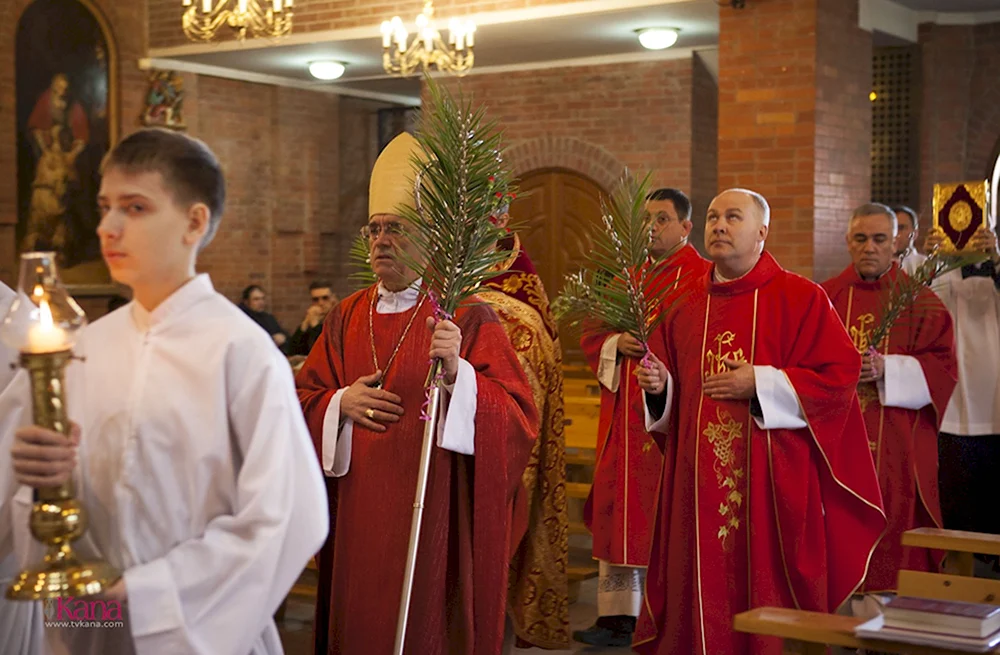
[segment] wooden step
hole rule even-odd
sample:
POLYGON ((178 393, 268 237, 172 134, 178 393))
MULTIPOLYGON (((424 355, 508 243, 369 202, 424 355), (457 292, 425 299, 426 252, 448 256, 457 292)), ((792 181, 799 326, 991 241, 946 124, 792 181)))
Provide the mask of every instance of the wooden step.
POLYGON ((565 465, 587 466, 591 466, 595 465, 596 455, 593 449, 582 449, 576 452, 567 452, 565 456, 565 465))
POLYGON ((585 523, 581 522, 570 522, 568 528, 569 534, 574 535, 589 535, 591 534, 585 523))
POLYGON ((579 582, 598 577, 599 573, 596 561, 593 566, 571 566, 567 567, 567 579, 571 582, 579 582))
POLYGON ((566 490, 566 495, 571 498, 585 499, 590 495, 591 484, 587 483, 568 482, 565 484, 566 490))

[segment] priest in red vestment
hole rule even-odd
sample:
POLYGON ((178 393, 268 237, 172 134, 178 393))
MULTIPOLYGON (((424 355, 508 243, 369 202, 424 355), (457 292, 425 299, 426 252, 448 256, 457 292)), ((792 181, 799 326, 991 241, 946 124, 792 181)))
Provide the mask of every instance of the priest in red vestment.
MULTIPOLYGON (((637 340, 628 333, 585 331, 580 344, 600 384, 602 396, 593 484, 584 511, 584 519, 593 536, 593 557, 599 561, 598 618, 590 628, 574 632, 574 639, 582 643, 606 647, 623 647, 631 643, 642 600, 664 455, 645 428, 641 393, 633 373, 645 353, 637 340)), ((646 201, 646 214, 655 227, 649 253, 655 258, 666 257, 658 264, 657 277, 662 283, 685 287, 706 272, 710 264, 687 242, 692 228, 690 199, 678 189, 662 188, 650 193, 646 201)))
POLYGON ((322 333, 296 378, 300 400, 331 490, 331 532, 320 556, 320 594, 317 605, 317 647, 319 653, 389 655, 393 650, 424 424, 421 417, 430 358, 441 358, 444 364, 444 402, 431 463, 405 648, 412 655, 500 654, 503 644, 510 545, 519 543, 526 528, 526 510, 514 507, 524 470, 537 430, 537 415, 528 383, 496 313, 476 300, 460 308, 454 320, 436 322, 417 275, 404 262, 416 255, 397 207, 413 202, 412 159, 421 151, 412 136, 403 133, 387 146, 375 164, 370 185, 368 236, 373 270, 380 282, 343 300, 327 315, 322 333))
MULTIPOLYGON (((517 646, 523 648, 565 649, 569 647, 568 522, 565 488, 566 482, 562 354, 555 322, 543 283, 516 233, 498 241, 497 248, 509 255, 498 267, 501 273, 487 282, 478 295, 497 312, 530 384, 539 418, 539 432, 522 477, 528 517, 527 534, 512 554, 507 606, 517 646)), ((505 227, 510 218, 507 205, 499 211, 499 223, 505 227)))
POLYGON ((946 308, 929 289, 923 289, 916 303, 896 321, 886 343, 871 344, 872 329, 882 320, 881 308, 899 276, 905 274, 893 260, 896 214, 885 205, 865 204, 855 210, 848 226, 847 245, 853 261, 842 273, 822 284, 863 360, 858 393, 888 521, 886 532, 873 557, 863 590, 870 592, 896 590, 898 570, 938 571, 941 553, 902 547, 902 532, 918 527, 942 527, 938 487, 938 429, 957 380, 957 363, 952 320, 946 308))
POLYGON ((636 369, 644 394, 647 427, 666 434, 664 475, 647 580, 647 601, 633 642, 640 652, 662 655, 779 654, 780 640, 735 633, 732 627, 734 614, 756 607, 773 606, 832 612, 862 584, 871 555, 886 524, 876 475, 856 394, 862 361, 821 287, 784 269, 763 249, 770 221, 767 201, 754 191, 729 190, 712 200, 706 220, 705 247, 714 265, 686 301, 654 332, 652 367, 636 369))

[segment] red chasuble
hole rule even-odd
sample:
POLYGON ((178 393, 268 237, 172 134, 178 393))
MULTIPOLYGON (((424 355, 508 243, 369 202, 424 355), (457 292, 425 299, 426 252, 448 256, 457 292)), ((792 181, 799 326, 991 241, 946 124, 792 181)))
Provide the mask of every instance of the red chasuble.
MULTIPOLYGON (((919 362, 931 394, 932 403, 918 410, 881 406, 875 383, 860 384, 858 391, 871 449, 874 456, 888 522, 887 530, 876 551, 864 587, 866 591, 895 590, 899 569, 937 571, 941 555, 922 549, 902 548, 901 534, 910 528, 942 526, 938 488, 938 429, 957 380, 957 368, 952 321, 947 310, 931 290, 923 290, 916 307, 903 314, 895 324, 887 344, 882 344, 881 353, 912 356, 919 362)), ((852 265, 839 275, 823 284, 859 352, 864 353, 869 349, 872 330, 881 319, 881 306, 899 274, 904 275, 894 263, 892 269, 876 281, 868 282, 861 279, 852 265)))
MULTIPOLYGON (((463 334, 461 354, 475 369, 478 388, 474 457, 434 447, 429 478, 405 650, 414 655, 500 654, 504 634, 505 600, 511 545, 520 542, 526 528, 523 518, 516 526, 512 516, 526 517, 525 510, 514 511, 514 500, 535 437, 537 418, 529 386, 501 324, 491 309, 481 304, 460 309, 456 321, 463 334)), ((383 433, 373 433, 355 423, 349 472, 331 481, 331 531, 320 557, 320 604, 329 613, 317 615, 318 644, 328 629, 328 653, 382 655, 392 653, 424 426, 420 419, 431 334, 424 324, 431 311, 428 302, 400 314, 374 314, 375 345, 381 367, 385 365, 415 310, 419 312, 385 378, 385 388, 401 396, 405 415, 383 433)), ((369 319, 375 287, 351 295, 329 313, 321 336, 297 377, 298 394, 318 452, 321 448, 324 416, 333 393, 375 370, 370 345, 369 319)))
POLYGON ((666 447, 662 490, 647 580, 647 603, 634 638, 640 652, 663 655, 781 653, 780 641, 733 632, 733 615, 755 607, 776 606, 833 612, 863 581, 871 555, 885 525, 878 484, 855 391, 861 361, 821 287, 784 269, 766 252, 746 276, 730 283, 714 283, 709 271, 700 287, 658 330, 650 345, 671 371, 675 384, 666 447), (808 427, 800 429, 761 430, 750 415, 751 401, 713 401, 701 392, 704 376, 723 371, 726 358, 779 369, 792 385, 808 427))
MULTIPOLYGON (((593 535, 593 556, 614 565, 640 567, 648 565, 663 459, 663 454, 645 428, 642 395, 634 374, 640 360, 622 357, 619 389, 615 394, 601 384, 601 407, 593 484, 584 509, 584 520, 593 535)), ((707 271, 710 265, 689 243, 659 265, 659 279, 665 283, 678 285, 679 291, 687 288, 707 271)), ((600 363, 602 347, 611 333, 585 332, 580 342, 590 366, 596 375, 600 363)))

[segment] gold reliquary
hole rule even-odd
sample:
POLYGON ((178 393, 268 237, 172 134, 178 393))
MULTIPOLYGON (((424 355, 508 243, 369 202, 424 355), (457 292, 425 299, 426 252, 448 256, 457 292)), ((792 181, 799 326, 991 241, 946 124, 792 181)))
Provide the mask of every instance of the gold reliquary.
POLYGON ((933 228, 945 237, 939 249, 945 253, 963 253, 973 234, 981 227, 995 230, 995 220, 990 211, 990 194, 989 181, 982 181, 941 184, 935 184, 933 195, 933 228))

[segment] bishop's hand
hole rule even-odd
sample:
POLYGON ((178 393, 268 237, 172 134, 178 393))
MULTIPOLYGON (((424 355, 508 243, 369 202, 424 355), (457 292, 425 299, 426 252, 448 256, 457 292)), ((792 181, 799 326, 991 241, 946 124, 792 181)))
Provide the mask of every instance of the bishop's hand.
POLYGON ((749 362, 724 359, 723 362, 728 370, 718 374, 707 377, 703 385, 703 392, 713 400, 748 400, 754 397, 756 391, 755 376, 753 367, 749 362))
POLYGON ((652 395, 659 395, 664 392, 668 375, 666 367, 655 355, 649 352, 648 361, 648 366, 636 366, 635 373, 639 386, 646 392, 652 395))
POLYGON ((432 339, 430 353, 431 359, 441 359, 443 364, 444 382, 448 385, 453 385, 457 377, 462 337, 461 330, 450 320, 435 321, 431 316, 427 318, 427 328, 432 331, 432 339))
POLYGON ((37 426, 29 426, 18 429, 10 452, 16 479, 20 484, 35 488, 54 487, 68 482, 76 465, 76 455, 80 437, 80 427, 74 423, 71 427, 69 438, 62 433, 37 426))
POLYGON ((388 425, 399 421, 399 417, 403 415, 402 399, 397 395, 379 388, 372 387, 382 378, 382 371, 376 371, 376 373, 358 378, 351 386, 346 389, 341 399, 340 411, 342 415, 352 420, 357 424, 375 432, 385 432, 388 425))

